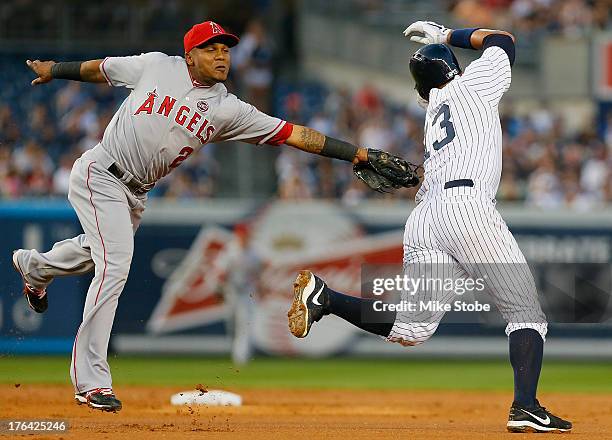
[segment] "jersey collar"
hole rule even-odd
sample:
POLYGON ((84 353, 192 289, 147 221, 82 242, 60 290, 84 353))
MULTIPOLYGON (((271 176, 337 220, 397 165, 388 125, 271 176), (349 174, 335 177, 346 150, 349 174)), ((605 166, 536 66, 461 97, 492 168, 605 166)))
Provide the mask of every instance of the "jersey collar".
POLYGON ((217 83, 211 86, 203 84, 196 80, 191 74, 186 63, 186 61, 184 65, 184 66, 186 70, 189 77, 189 79, 193 88, 208 89, 212 89, 216 87, 219 83, 217 83))
POLYGON ((227 90, 224 84, 219 82, 211 86, 206 85, 202 84, 193 78, 190 72, 186 63, 183 64, 183 65, 187 73, 187 79, 192 90, 197 89, 206 96, 213 96, 224 93, 227 93, 227 90))
POLYGON ((206 85, 199 82, 191 75, 191 73, 187 67, 187 71, 189 75, 192 85, 195 88, 203 88, 208 89, 214 87, 212 86, 206 85))

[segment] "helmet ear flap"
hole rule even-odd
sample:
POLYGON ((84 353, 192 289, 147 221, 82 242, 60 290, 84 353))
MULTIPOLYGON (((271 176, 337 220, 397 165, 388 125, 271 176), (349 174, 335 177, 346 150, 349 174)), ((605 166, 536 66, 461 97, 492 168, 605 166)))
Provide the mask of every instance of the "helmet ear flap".
POLYGON ((429 101, 429 94, 431 89, 431 85, 427 73, 429 60, 417 51, 410 60, 409 65, 410 70, 415 83, 415 89, 420 97, 425 100, 429 101))
POLYGON ((431 88, 429 88, 419 87, 418 85, 414 87, 420 97, 426 101, 429 101, 429 97, 431 88))

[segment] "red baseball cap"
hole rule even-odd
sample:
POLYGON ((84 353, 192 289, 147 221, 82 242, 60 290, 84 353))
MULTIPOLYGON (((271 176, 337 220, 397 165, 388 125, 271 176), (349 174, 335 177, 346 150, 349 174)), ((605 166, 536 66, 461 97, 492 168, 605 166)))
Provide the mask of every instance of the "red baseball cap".
POLYGON ((231 33, 227 33, 220 25, 212 21, 206 21, 195 25, 184 35, 184 49, 186 54, 195 47, 205 43, 213 39, 217 40, 222 43, 227 45, 228 47, 232 47, 238 44, 239 38, 231 33))

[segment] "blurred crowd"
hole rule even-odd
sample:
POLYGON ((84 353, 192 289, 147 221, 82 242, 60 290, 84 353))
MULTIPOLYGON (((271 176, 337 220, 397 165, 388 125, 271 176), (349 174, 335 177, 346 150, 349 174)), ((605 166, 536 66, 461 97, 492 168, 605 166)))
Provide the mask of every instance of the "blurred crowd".
MULTIPOLYGON (((0 198, 10 198, 48 196, 67 196, 70 171, 75 160, 85 151, 95 146, 100 140, 115 111, 127 94, 126 89, 110 87, 106 84, 87 84, 69 81, 57 81, 33 88, 29 84, 34 75, 25 65, 23 56, 4 56, 0 61, 0 67, 7 79, 0 89, 0 198)), ((252 19, 241 36, 241 43, 233 52, 233 70, 226 86, 244 99, 256 105, 265 112, 269 110, 272 76, 272 60, 274 48, 261 22, 252 19)), ((210 143, 199 154, 192 157, 162 181, 151 191, 150 196, 177 199, 203 198, 214 196, 219 167, 214 154, 216 146, 210 143)))
MULTIPOLYGON (((87 85, 77 82, 66 82, 54 93, 50 93, 47 100, 33 104, 24 115, 7 103, 0 104, 0 197, 5 198, 48 196, 67 196, 69 177, 73 162, 85 151, 95 146, 100 140, 104 131, 124 95, 118 94, 106 84, 87 85)), ((212 149, 204 149, 202 153, 189 160, 172 176, 171 181, 166 181, 154 189, 154 195, 179 198, 192 197, 207 197, 212 195, 217 167, 212 154, 212 149)))
POLYGON ((332 2, 325 0, 309 0, 309 6, 317 10, 320 14, 363 18, 369 22, 383 24, 395 23, 408 25, 412 21, 426 17, 433 20, 439 20, 448 25, 470 27, 477 26, 491 28, 512 29, 516 34, 549 33, 556 33, 574 37, 588 34, 595 30, 607 29, 611 24, 612 2, 608 0, 409 0, 336 0, 332 2), (454 22, 446 19, 445 12, 451 13, 454 22))
MULTIPOLYGON (((612 128, 603 136, 598 136, 590 126, 581 131, 569 133, 563 119, 545 104, 525 114, 517 113, 509 102, 502 113, 504 166, 498 199, 505 201, 522 201, 532 206, 588 209, 612 201, 612 128)), ((73 162, 82 152, 96 145, 123 96, 104 84, 87 86, 77 82, 66 82, 45 100, 32 105, 26 115, 18 114, 8 103, 0 104, 0 196, 6 199, 33 196, 66 196, 68 189, 69 174, 73 162)), ((344 89, 319 91, 320 100, 308 103, 314 92, 295 89, 285 94, 281 101, 283 116, 291 121, 308 125, 325 134, 366 146, 383 149, 407 158, 411 162, 422 163, 423 111, 418 105, 400 107, 389 103, 371 86, 367 85, 354 94, 344 89)), ((349 205, 371 197, 412 198, 415 191, 402 190, 392 195, 379 196, 353 177, 351 168, 346 163, 303 153, 292 148, 280 147, 276 162, 279 197, 284 199, 337 198, 349 205)), ((215 185, 220 171, 215 156, 215 145, 209 145, 158 184, 150 195, 174 199, 215 197, 215 185)))
POLYGON ((204 2, 197 0, 125 0, 121 2, 114 0, 98 0, 94 2, 82 2, 70 0, 48 0, 43 2, 36 0, 3 0, 0 4, 0 38, 44 38, 49 41, 66 39, 72 40, 84 38, 88 41, 117 41, 125 43, 134 42, 139 44, 148 43, 162 44, 166 42, 167 47, 180 47, 179 37, 201 17, 214 17, 227 28, 235 30, 258 12, 264 14, 268 5, 266 0, 208 0, 204 2))
MULTIPOLYGON (((569 132, 564 120, 547 106, 543 105, 524 114, 517 113, 509 102, 502 111, 503 143, 503 171, 497 199, 503 201, 523 202, 531 206, 542 208, 567 208, 579 210, 589 209, 612 201, 612 128, 604 137, 598 137, 593 128, 594 124, 576 132, 569 132)), ((415 163, 422 163, 423 152, 422 148, 424 113, 417 105, 404 108, 394 106, 388 103, 369 85, 353 95, 344 90, 332 90, 315 110, 313 116, 303 122, 324 133, 354 142, 361 145, 387 150, 404 157, 415 163)), ((328 160, 285 149, 278 155, 277 170, 280 198, 338 197, 346 204, 355 204, 364 198, 380 197, 351 176, 351 167, 341 162, 328 160)), ((297 121, 304 97, 295 93, 288 96, 286 106, 297 121)), ((413 190, 401 190, 394 194, 382 196, 390 198, 413 198, 413 190)))
POLYGON ((612 0, 450 0, 450 9, 457 22, 470 27, 477 26, 490 28, 511 29, 516 33, 529 34, 544 32, 551 33, 559 33, 569 37, 578 37, 590 34, 596 30, 603 30, 609 28, 612 22, 612 0))
MULTIPOLYGON (((5 80, 0 90, 0 198, 67 196, 71 165, 84 151, 95 146, 127 92, 104 84, 97 85, 58 81, 35 88, 28 86, 32 75, 24 66, 22 57, 2 56, 0 66, 5 80)), ((321 86, 284 86, 280 82, 273 83, 275 45, 261 22, 252 19, 245 27, 240 44, 232 52, 233 68, 229 89, 262 110, 314 128, 325 134, 366 146, 387 150, 416 163, 422 163, 423 111, 415 103, 404 107, 392 104, 369 84, 353 94, 346 89, 328 90, 321 86)), ((612 120, 608 122, 609 132, 602 135, 594 132, 593 124, 581 131, 569 130, 566 123, 551 107, 544 104, 527 113, 519 113, 510 104, 503 107, 502 124, 504 132, 504 169, 498 195, 499 200, 524 202, 532 206, 586 209, 612 201, 612 120)), ((457 21, 481 26, 520 29, 525 32, 536 32, 541 29, 579 35, 608 26, 612 9, 612 0, 456 0, 450 6, 457 21)), ((345 163, 306 154, 290 148, 280 147, 275 161, 278 197, 286 199, 335 198, 352 205, 366 198, 381 197, 411 199, 414 195, 414 190, 403 190, 391 195, 379 196, 353 177, 352 168, 345 163)), ((150 196, 172 199, 208 198, 216 196, 221 166, 212 143, 189 159, 154 188, 150 196)), ((146 17, 181 11, 176 1, 164 2, 149 0, 146 17)), ((0 16, 17 16, 33 4, 31 0, 21 0, 0 5, 0 16)), ((90 20, 98 20, 105 12, 94 8, 90 20)), ((120 23, 121 13, 113 11, 117 17, 109 23, 120 23)), ((145 26, 156 21, 145 19, 145 26)))

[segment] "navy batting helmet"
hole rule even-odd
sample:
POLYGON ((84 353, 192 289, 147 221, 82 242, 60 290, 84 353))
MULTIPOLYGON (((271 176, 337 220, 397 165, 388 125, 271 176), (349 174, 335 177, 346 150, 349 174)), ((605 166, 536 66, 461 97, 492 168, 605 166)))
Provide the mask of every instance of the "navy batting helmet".
POLYGON ((445 84, 451 80, 457 75, 462 73, 461 68, 454 54, 449 47, 443 44, 428 44, 416 51, 410 60, 409 67, 416 84, 415 88, 421 97, 428 101, 431 88, 439 87, 445 84))

